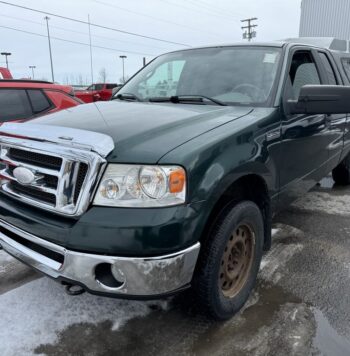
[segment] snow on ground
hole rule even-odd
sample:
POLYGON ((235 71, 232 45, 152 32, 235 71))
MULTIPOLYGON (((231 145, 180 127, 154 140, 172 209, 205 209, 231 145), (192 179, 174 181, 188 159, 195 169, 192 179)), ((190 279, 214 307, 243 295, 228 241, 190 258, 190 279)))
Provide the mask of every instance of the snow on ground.
POLYGON ((1 279, 1 275, 8 272, 12 267, 14 265, 18 263, 15 259, 8 254, 1 250, 0 253, 0 277, 1 279))
POLYGON ((4 265, 2 264, 10 262, 12 261, 15 261, 15 259, 9 255, 9 254, 2 250, 0 252, 0 265, 4 265))
MULTIPOLYGON (((271 250, 264 256, 261 262, 260 269, 260 277, 273 283, 277 283, 282 276, 281 271, 287 263, 293 256, 295 254, 299 252, 303 249, 303 245, 300 243, 285 243, 278 241, 273 244, 271 250)), ((303 235, 302 231, 291 226, 281 225, 277 228, 272 229, 272 238, 281 240, 286 241, 292 237, 299 237, 303 235)))
POLYGON ((280 230, 279 228, 273 228, 271 234, 273 238, 280 230))
POLYGON ((264 257, 261 264, 260 272, 260 276, 265 280, 275 283, 279 281, 282 275, 280 271, 293 256, 295 254, 299 252, 303 249, 303 244, 293 244, 289 245, 281 244, 277 244, 274 249, 270 250, 264 257))
POLYGON ((350 195, 332 195, 328 193, 324 192, 313 191, 308 193, 308 194, 291 205, 300 209, 305 210, 315 211, 322 212, 330 214, 346 216, 350 216, 350 195))
MULTIPOLYGON (((112 299, 94 296, 86 294, 74 297, 66 295, 62 286, 47 278, 40 278, 0 295, 0 354, 8 356, 17 355, 29 355, 33 353, 35 348, 42 344, 54 344, 59 334, 71 325, 82 323, 98 324, 110 320, 114 323, 112 329, 116 330, 121 327, 129 320, 136 317, 144 317, 151 312, 150 304, 156 304, 159 309, 168 309, 168 302, 163 301, 155 302, 142 302, 112 299)), ((301 233, 300 231, 289 226, 279 225, 272 230, 272 234, 277 240, 272 249, 263 259, 261 267, 261 274, 262 278, 271 282, 277 283, 288 260, 296 253, 302 249, 302 245, 298 243, 286 244, 277 241, 301 233)), ((20 263, 0 250, 0 279, 2 272, 16 273, 9 266, 20 263)), ((247 304, 246 308, 255 304, 260 297, 255 293, 247 304)))
MULTIPOLYGON (((0 345, 1 355, 11 356, 16 355, 27 355, 32 354, 34 349, 42 343, 52 343, 56 341, 58 333, 73 324, 86 322, 96 324, 108 320, 113 320, 113 329, 119 329, 127 320, 137 317, 143 317, 150 313, 149 303, 113 299, 93 296, 86 293, 82 295, 74 297, 66 295, 62 286, 47 278, 41 278, 6 293, 0 296, 0 339, 2 340, 0 345)), ((152 304, 159 304, 159 308, 164 308, 164 303, 158 303, 152 302, 152 304)))

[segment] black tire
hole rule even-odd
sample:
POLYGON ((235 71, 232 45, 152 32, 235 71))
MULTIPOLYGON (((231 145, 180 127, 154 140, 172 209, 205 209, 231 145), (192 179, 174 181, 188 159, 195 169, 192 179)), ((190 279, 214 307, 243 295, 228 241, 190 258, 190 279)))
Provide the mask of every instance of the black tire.
POLYGON ((337 167, 333 169, 332 174, 333 179, 337 185, 349 185, 350 183, 350 155, 348 155, 337 167))
POLYGON ((259 208, 255 203, 248 201, 243 201, 233 206, 229 207, 222 212, 214 225, 209 237, 202 247, 193 282, 193 292, 200 308, 208 316, 216 320, 224 320, 228 319, 238 312, 244 305, 255 285, 257 276, 259 269, 263 251, 264 231, 263 217, 259 208), (250 248, 254 255, 249 254, 250 263, 249 261, 250 269, 245 274, 245 282, 234 296, 225 296, 221 279, 222 275, 223 261, 227 253, 232 254, 232 252, 227 252, 227 247, 235 234, 239 226, 249 226, 254 235, 254 245, 250 248))

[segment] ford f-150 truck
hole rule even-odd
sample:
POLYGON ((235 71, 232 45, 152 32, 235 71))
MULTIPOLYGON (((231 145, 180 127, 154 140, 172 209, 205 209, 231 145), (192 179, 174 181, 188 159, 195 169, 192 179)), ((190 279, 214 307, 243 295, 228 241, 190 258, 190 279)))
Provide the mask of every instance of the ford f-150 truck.
POLYGON ((269 249, 271 242, 271 220, 274 213, 304 193, 330 172, 338 184, 350 183, 350 86, 350 54, 346 53, 346 42, 328 39, 296 39, 277 42, 216 46, 176 51, 157 57, 126 83, 111 101, 83 105, 24 123, 5 123, 0 128, 0 157, 6 168, 1 171, 0 222, 0 243, 7 252, 25 263, 68 286, 78 286, 92 293, 109 296, 131 298, 157 298, 180 292, 190 287, 197 306, 216 319, 229 318, 243 306, 255 284, 263 251, 269 249))

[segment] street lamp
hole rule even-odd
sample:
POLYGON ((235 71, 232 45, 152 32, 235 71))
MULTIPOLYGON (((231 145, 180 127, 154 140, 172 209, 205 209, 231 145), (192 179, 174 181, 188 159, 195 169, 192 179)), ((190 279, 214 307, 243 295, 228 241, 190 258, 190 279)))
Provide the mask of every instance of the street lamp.
POLYGON ((32 71, 32 79, 34 80, 35 79, 34 74, 34 69, 37 67, 33 65, 29 66, 29 67, 32 71))
POLYGON ((125 55, 121 55, 119 56, 122 60, 123 76, 123 85, 125 82, 125 73, 124 64, 124 60, 128 57, 125 55))
POLYGON ((6 62, 6 66, 8 70, 9 69, 8 64, 8 56, 9 56, 13 53, 7 52, 1 52, 1 55, 5 56, 6 60, 5 58, 6 62))

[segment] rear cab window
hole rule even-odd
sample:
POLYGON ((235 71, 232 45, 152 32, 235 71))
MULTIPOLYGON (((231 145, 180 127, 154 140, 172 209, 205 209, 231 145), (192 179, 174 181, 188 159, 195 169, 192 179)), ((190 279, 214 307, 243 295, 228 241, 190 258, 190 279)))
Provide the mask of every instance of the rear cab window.
POLYGON ((112 89, 118 86, 116 85, 118 84, 106 84, 106 89, 112 89))
POLYGON ((346 75, 348 80, 350 81, 350 58, 342 58, 341 60, 342 66, 346 75))
POLYGON ((329 84, 331 85, 335 85, 339 84, 336 77, 333 67, 328 56, 323 52, 318 52, 322 63, 324 67, 328 81, 329 84))

